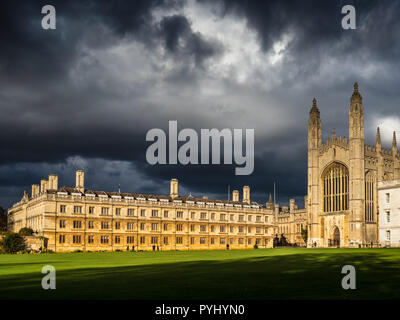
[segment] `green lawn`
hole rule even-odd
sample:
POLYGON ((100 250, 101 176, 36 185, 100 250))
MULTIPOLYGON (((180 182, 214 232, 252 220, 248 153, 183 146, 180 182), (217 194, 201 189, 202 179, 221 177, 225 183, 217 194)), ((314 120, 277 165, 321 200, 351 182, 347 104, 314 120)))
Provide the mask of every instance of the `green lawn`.
POLYGON ((173 299, 350 299, 400 299, 400 249, 259 249, 252 250, 169 252, 140 252, 40 254, 32 255, 0 255, 0 299, 156 299, 160 300, 173 299), (341 289, 341 267, 347 264, 354 265, 357 271, 357 290, 346 290, 341 289), (41 289, 41 267, 48 264, 56 268, 57 290, 45 290, 41 289))

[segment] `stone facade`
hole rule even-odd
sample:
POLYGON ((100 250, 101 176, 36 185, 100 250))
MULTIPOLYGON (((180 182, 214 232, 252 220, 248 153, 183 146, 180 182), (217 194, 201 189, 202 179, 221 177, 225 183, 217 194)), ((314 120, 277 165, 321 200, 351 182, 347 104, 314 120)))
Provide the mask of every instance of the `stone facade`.
POLYGON ((319 110, 315 98, 309 115, 308 128, 308 201, 307 205, 309 245, 315 244, 319 247, 339 246, 344 247, 350 247, 367 246, 371 244, 377 245, 378 239, 378 194, 377 190, 378 182, 393 179, 399 179, 400 162, 394 132, 392 150, 382 149, 379 128, 377 129, 376 146, 369 146, 364 144, 364 110, 362 102, 362 97, 358 89, 359 84, 355 83, 353 93, 350 100, 349 119, 349 138, 337 136, 333 130, 331 137, 322 143, 321 136, 322 127, 319 110))
MULTIPOLYGON (((243 187, 243 199, 239 202, 239 191, 233 191, 233 201, 217 200, 204 198, 182 197, 178 195, 178 181, 172 178, 170 195, 155 195, 97 191, 92 191, 84 188, 84 172, 79 170, 76 174, 76 188, 58 188, 58 176, 50 175, 48 180, 42 180, 40 185, 32 185, 32 196, 25 193, 20 202, 16 203, 8 212, 8 231, 18 232, 22 227, 29 227, 47 240, 47 248, 58 252, 80 250, 84 251, 113 250, 172 250, 235 249, 253 248, 256 243, 261 248, 272 247, 275 230, 274 220, 275 212, 273 208, 250 201, 250 190, 248 186, 243 187)), ((282 210, 276 205, 276 210, 282 210)))
MULTIPOLYGON (((275 231, 276 236, 284 236, 290 244, 298 246, 305 246, 306 244, 302 236, 302 229, 307 229, 307 208, 299 208, 295 203, 295 199, 290 199, 289 207, 285 206, 280 207, 276 204, 274 219, 275 231)), ((305 204, 307 204, 306 196, 305 198, 305 204)), ((273 205, 270 199, 269 202, 273 205)))

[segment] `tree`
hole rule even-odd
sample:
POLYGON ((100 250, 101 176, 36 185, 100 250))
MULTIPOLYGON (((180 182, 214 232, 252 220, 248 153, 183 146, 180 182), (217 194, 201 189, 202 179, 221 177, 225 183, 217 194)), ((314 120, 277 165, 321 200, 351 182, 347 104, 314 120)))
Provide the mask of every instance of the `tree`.
POLYGON ((7 211, 5 210, 1 207, 0 208, 0 231, 6 231, 7 229, 7 211))
POLYGON ((308 236, 308 231, 306 227, 304 230, 302 226, 301 231, 301 235, 305 243, 306 244, 307 244, 308 236))
POLYGON ((16 233, 9 233, 5 235, 1 241, 0 246, 1 244, 2 250, 6 253, 15 253, 23 250, 27 247, 26 246, 24 239, 22 236, 16 233))
POLYGON ((34 232, 31 228, 23 227, 25 228, 21 228, 18 233, 20 234, 18 235, 25 236, 32 236, 34 232))

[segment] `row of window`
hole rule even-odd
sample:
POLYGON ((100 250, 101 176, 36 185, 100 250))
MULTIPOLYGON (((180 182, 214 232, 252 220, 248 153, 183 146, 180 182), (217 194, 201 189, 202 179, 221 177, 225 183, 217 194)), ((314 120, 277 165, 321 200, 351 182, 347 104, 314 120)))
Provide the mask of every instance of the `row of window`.
MULTIPOLYGON (((282 227, 278 227, 278 232, 281 233, 289 233, 289 226, 280 226, 282 227)), ((299 233, 300 233, 302 229, 303 231, 303 224, 296 224, 296 232, 299 233)))
MULTIPOLYGON (((82 221, 78 220, 73 220, 73 229, 82 229, 82 221)), ((109 229, 110 223, 106 221, 101 221, 101 229, 109 229)), ((134 230, 134 223, 130 222, 126 223, 126 230, 134 230)), ((159 230, 159 223, 151 223, 151 230, 155 231, 159 230)), ((66 228, 66 220, 59 220, 59 228, 66 228)), ((176 231, 184 231, 184 224, 176 224, 176 231)), ((114 222, 114 229, 121 230, 121 222, 114 222)), ((200 232, 207 232, 207 225, 200 225, 200 232)), ((94 229, 94 221, 88 221, 88 229, 94 229)), ((219 226, 219 232, 227 232, 226 226, 219 226)), ((146 223, 140 223, 140 230, 146 230, 146 223)), ((244 233, 244 226, 238 226, 238 233, 244 233)), ((169 228, 169 224, 163 224, 163 230, 168 232, 169 228)), ((196 225, 192 224, 190 227, 190 231, 196 231, 196 225)), ((234 225, 229 227, 229 232, 234 233, 235 229, 234 225)), ((262 227, 256 227, 256 233, 262 233, 262 227)), ((213 224, 210 228, 210 232, 214 232, 217 230, 213 224)), ((248 227, 247 229, 250 234, 254 228, 248 227)), ((268 233, 268 228, 265 228, 265 232, 268 233)))
POLYGON ((289 226, 281 226, 283 227, 278 227, 278 232, 281 233, 288 233, 289 231, 289 226))
MULTIPOLYGON (((110 207, 101 207, 101 215, 110 215, 110 207)), ((83 214, 82 206, 74 206, 73 211, 76 214, 83 214)), ((127 216, 135 216, 135 209, 129 208, 127 211, 127 216)), ((159 217, 159 210, 151 210, 151 217, 159 217)), ((184 211, 176 211, 176 218, 184 218, 184 211)), ((227 221, 227 214, 219 214, 219 221, 227 221)), ((202 212, 200 215, 200 219, 207 220, 208 213, 202 212)), ((88 209, 88 214, 95 214, 95 207, 90 206, 88 209)), ((190 219, 197 219, 197 212, 190 212, 190 219)), ((60 205, 60 213, 66 213, 66 205, 60 205)), ((115 215, 120 216, 121 214, 121 208, 115 208, 115 215)), ((146 210, 141 208, 140 212, 140 216, 146 217, 146 210)), ((165 210, 163 214, 164 218, 168 218, 170 215, 169 211, 165 210)), ((261 222, 263 217, 257 214, 255 222, 261 222)), ((238 221, 245 221, 245 215, 239 215, 238 221)), ((212 220, 216 220, 216 214, 211 212, 210 218, 212 220)), ((229 214, 230 222, 235 220, 234 214, 229 214)), ((253 218, 252 215, 248 215, 248 221, 252 221, 253 218)), ((269 218, 267 215, 263 221, 268 222, 269 218)))
MULTIPOLYGON (((73 244, 82 244, 82 235, 73 235, 72 240, 73 244)), ((110 244, 110 236, 100 236, 99 238, 101 244, 110 244)), ((135 244, 135 240, 133 236, 126 236, 126 244, 135 244)), ((95 239, 95 235, 87 235, 87 244, 93 244, 95 239)), ((59 235, 59 244, 65 244, 66 240, 66 235, 59 235)), ((150 240, 150 244, 158 244, 159 237, 153 236, 150 240)), ((114 236, 114 244, 121 244, 121 236, 114 236)), ((139 237, 139 244, 146 244, 146 237, 143 236, 139 237)), ((162 243, 168 246, 169 242, 169 237, 162 237, 162 243)), ((176 244, 183 244, 183 237, 178 236, 176 239, 176 244)), ((207 238, 201 237, 198 242, 201 244, 207 244, 207 238)), ((219 238, 219 244, 227 244, 227 238, 219 238)), ((238 238, 237 241, 238 244, 244 244, 246 239, 242 238, 238 238)), ((232 238, 228 238, 229 244, 235 244, 236 239, 232 238)), ((192 237, 190 239, 190 244, 196 244, 196 238, 192 237)), ((210 244, 216 244, 216 238, 210 238, 210 244)), ((249 238, 247 240, 247 244, 251 245, 253 239, 249 238)), ((262 243, 261 239, 256 239, 256 243, 258 245, 262 243)), ((264 244, 268 244, 268 239, 264 239, 264 244)))

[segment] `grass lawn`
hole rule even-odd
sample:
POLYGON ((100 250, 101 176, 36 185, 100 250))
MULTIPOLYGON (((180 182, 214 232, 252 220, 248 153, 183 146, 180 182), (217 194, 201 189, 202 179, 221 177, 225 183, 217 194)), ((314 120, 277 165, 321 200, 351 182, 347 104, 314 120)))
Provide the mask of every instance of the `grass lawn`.
POLYGON ((400 299, 400 249, 302 249, 264 249, 252 250, 169 252, 155 252, 75 253, 44 254, 28 255, 0 255, 0 299, 156 299, 160 300, 179 299, 250 299, 254 300, 275 299, 400 299), (341 272, 342 267, 347 264, 356 266, 357 290, 342 290, 341 281, 344 276, 341 272), (56 268, 56 290, 45 290, 41 289, 42 267, 48 264, 56 268))

